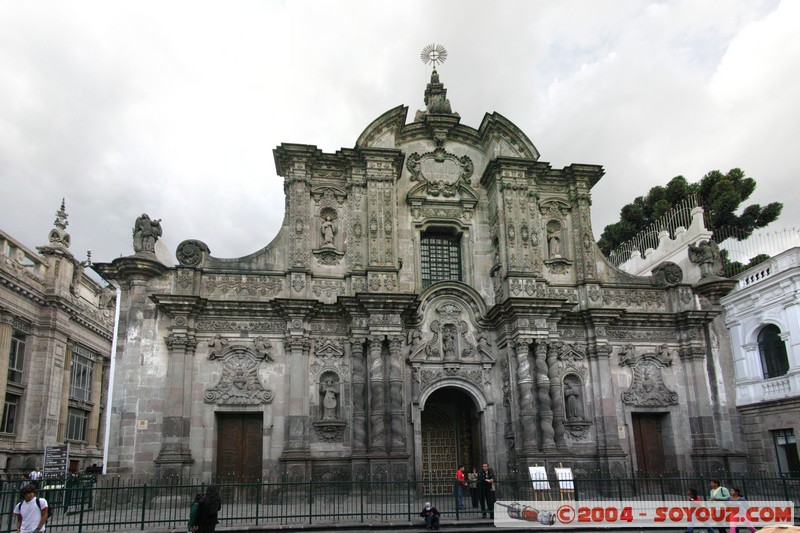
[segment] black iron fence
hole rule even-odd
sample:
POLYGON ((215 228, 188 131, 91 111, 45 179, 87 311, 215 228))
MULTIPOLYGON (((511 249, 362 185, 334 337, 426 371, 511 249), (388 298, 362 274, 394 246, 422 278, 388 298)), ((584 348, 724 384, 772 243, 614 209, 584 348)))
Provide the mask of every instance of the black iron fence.
MULTIPOLYGON (((480 502, 474 502, 469 488, 463 488, 463 509, 458 509, 455 483, 423 481, 352 481, 240 482, 219 479, 223 504, 219 517, 221 526, 314 523, 347 523, 393 521, 415 522, 425 501, 431 501, 447 520, 473 520, 482 516, 480 502)), ((55 532, 163 530, 185 528, 191 503, 197 493, 204 491, 205 484, 198 480, 172 480, 152 482, 114 477, 102 476, 92 483, 89 479, 79 483, 45 485, 38 494, 50 504, 51 514, 47 530, 55 532)), ((685 500, 687 489, 694 488, 700 494, 708 493, 709 477, 676 474, 646 477, 580 477, 563 486, 555 479, 536 481, 498 476, 494 495, 496 500, 535 501, 594 500, 685 500)), ((800 478, 747 474, 738 474, 720 477, 725 486, 739 488, 749 500, 777 500, 794 502, 796 516, 800 515, 800 478)), ((13 507, 19 500, 19 482, 4 482, 0 487, 0 508, 2 512, 2 531, 16 531, 13 507)))

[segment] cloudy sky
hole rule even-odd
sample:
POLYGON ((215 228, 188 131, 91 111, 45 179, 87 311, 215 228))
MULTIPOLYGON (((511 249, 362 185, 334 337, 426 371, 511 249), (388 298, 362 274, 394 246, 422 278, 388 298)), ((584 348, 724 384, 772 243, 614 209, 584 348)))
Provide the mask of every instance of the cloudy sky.
POLYGON ((432 42, 442 43, 450 54, 439 72, 462 123, 477 128, 485 112, 499 111, 527 133, 546 161, 559 168, 572 163, 602 164, 607 174, 593 190, 593 224, 596 237, 627 202, 680 173, 693 182, 712 169, 742 168, 759 182, 752 202, 782 201, 786 207, 775 228, 800 226, 797 149, 800 139, 800 2, 788 0, 584 1, 241 1, 235 2, 0 1, 0 227, 31 248, 45 243, 63 195, 66 199, 73 253, 83 259, 88 248, 97 262, 132 253, 130 228, 142 212, 163 220, 164 241, 171 252, 185 238, 203 239, 216 257, 238 257, 262 248, 276 235, 283 216, 282 180, 276 174, 271 150, 282 142, 311 144, 329 152, 353 146, 361 131, 382 112, 401 104, 419 110, 430 69, 419 60, 420 49, 432 42))

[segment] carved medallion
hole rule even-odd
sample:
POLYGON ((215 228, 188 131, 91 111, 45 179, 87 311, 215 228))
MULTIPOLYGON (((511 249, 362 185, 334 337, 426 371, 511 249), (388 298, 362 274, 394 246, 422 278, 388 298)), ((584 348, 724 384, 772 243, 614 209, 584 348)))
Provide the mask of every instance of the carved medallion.
POLYGON ((233 349, 220 360, 222 368, 219 382, 214 386, 206 390, 204 397, 204 403, 214 403, 222 405, 255 405, 272 402, 274 395, 273 391, 263 387, 257 375, 259 364, 258 359, 250 353, 242 349, 233 349))

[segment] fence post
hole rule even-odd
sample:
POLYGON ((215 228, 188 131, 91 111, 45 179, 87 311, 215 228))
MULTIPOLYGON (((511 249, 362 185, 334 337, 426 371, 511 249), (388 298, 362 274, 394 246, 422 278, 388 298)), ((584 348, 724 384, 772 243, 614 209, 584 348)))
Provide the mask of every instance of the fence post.
POLYGON ((259 521, 260 511, 260 505, 262 494, 262 481, 260 478, 256 483, 256 491, 255 508, 256 506, 255 515, 255 525, 258 525, 259 521))
POLYGON ((83 522, 84 516, 84 507, 86 499, 86 490, 87 490, 84 486, 81 490, 81 497, 79 517, 78 533, 82 533, 83 522))
POLYGON ((364 520, 364 488, 365 482, 362 478, 362 480, 360 480, 360 520, 363 524, 364 520))
POLYGON ((313 480, 309 480, 308 485, 309 489, 308 494, 308 498, 309 504, 308 510, 309 524, 313 523, 312 514, 313 516, 313 480))
POLYGON ((661 500, 664 501, 665 499, 665 493, 663 479, 663 475, 659 473, 659 481, 661 496, 661 500))
POLYGON ((784 496, 786 501, 795 501, 789 495, 789 493, 787 481, 787 475, 781 472, 779 474, 781 478, 784 492, 784 496))
POLYGON ((142 507, 140 530, 144 531, 145 523, 146 502, 147 490, 148 484, 145 482, 143 486, 142 507))
POLYGON ((620 476, 616 476, 617 485, 618 493, 618 500, 621 501, 623 500, 622 487, 621 479, 620 476))

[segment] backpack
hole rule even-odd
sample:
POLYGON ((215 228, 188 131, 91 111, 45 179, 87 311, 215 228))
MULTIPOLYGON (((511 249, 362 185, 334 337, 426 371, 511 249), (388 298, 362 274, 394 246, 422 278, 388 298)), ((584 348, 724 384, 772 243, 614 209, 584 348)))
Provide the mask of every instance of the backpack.
POLYGON ((190 508, 188 525, 190 529, 195 525, 198 517, 199 511, 199 499, 195 499, 192 504, 190 508))
MULTIPOLYGON (((23 499, 22 501, 18 502, 15 507, 14 510, 15 513, 20 515, 21 517, 21 506, 24 501, 23 499)), ((36 504, 40 511, 40 513, 43 509, 40 502, 39 496, 35 497, 36 504)), ((48 516, 45 520, 45 525, 49 520, 50 516, 49 515, 51 513, 48 513, 48 516)))

